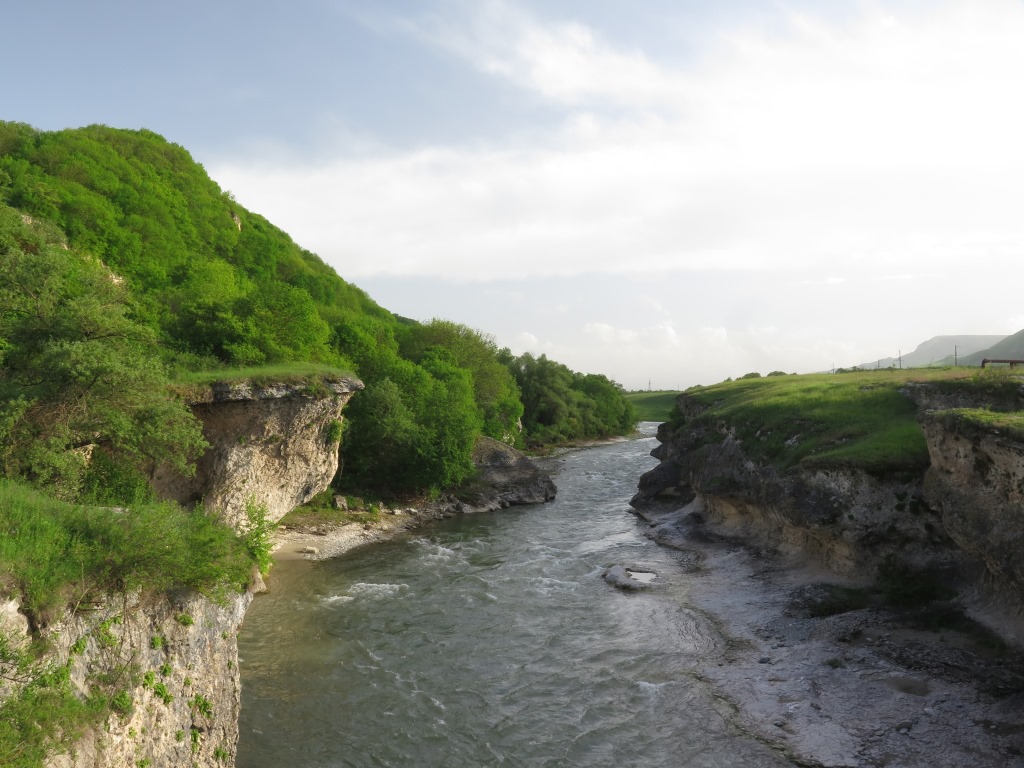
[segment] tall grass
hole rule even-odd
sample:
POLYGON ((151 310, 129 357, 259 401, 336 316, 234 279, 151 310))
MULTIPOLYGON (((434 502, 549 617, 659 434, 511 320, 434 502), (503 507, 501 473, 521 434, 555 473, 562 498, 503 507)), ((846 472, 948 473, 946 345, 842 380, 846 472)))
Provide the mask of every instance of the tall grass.
POLYGON ((189 512, 172 503, 146 503, 127 510, 64 503, 18 483, 0 479, 0 587, 19 596, 24 610, 36 626, 44 625, 61 609, 97 601, 110 591, 142 589, 157 592, 179 587, 193 588, 215 597, 230 591, 248 586, 254 560, 245 543, 235 532, 200 508, 189 512))

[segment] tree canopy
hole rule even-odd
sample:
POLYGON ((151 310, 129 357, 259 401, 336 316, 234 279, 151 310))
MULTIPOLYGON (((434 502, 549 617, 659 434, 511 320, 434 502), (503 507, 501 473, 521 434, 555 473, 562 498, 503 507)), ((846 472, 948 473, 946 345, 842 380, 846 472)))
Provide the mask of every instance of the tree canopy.
POLYGON ((185 472, 204 444, 199 426, 186 406, 171 396, 153 331, 135 318, 130 294, 104 266, 61 247, 47 228, 37 226, 9 207, 0 205, 0 465, 5 476, 20 477, 53 488, 60 497, 77 498, 89 471, 108 465, 101 460, 89 461, 98 451, 135 468, 151 462, 168 463, 185 472))

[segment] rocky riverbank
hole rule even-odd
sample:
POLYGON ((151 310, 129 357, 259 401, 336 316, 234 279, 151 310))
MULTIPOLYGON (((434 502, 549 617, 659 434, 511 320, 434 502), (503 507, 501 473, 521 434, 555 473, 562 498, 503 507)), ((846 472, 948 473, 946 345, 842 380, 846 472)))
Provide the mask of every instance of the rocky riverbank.
POLYGON ((391 508, 382 507, 376 520, 340 524, 318 523, 314 525, 284 527, 275 532, 274 555, 278 560, 300 558, 321 560, 339 556, 359 546, 386 540, 402 532, 416 528, 427 522, 457 515, 549 501, 555 497, 556 488, 550 476, 532 460, 516 449, 489 437, 480 437, 474 447, 473 458, 477 471, 475 477, 458 489, 435 500, 421 500, 391 508))
MULTIPOLYGON (((693 573, 692 603, 715 619, 728 641, 723 652, 697 672, 734 708, 736 723, 806 766, 1024 767, 1024 628, 1019 561, 1020 480, 1024 443, 956 409, 985 403, 949 401, 941 387, 915 383, 902 392, 918 409, 930 460, 926 470, 885 473, 852 466, 788 465, 759 460, 749 437, 711 404, 682 394, 679 422, 661 428, 653 455, 663 463, 643 477, 632 504, 656 541, 680 550, 682 563, 693 573)), ((800 425, 786 425, 786 446, 798 442, 800 425)))
POLYGON ((692 604, 714 620, 728 640, 720 654, 704 662, 697 672, 733 710, 733 721, 741 728, 779 749, 801 765, 839 767, 961 768, 965 766, 1019 768, 1024 764, 1024 655, 981 626, 958 615, 891 606, 821 567, 809 566, 803 558, 782 556, 716 533, 703 523, 698 502, 681 507, 654 504, 637 513, 650 524, 649 536, 680 551, 680 562, 694 576, 689 597, 692 604))

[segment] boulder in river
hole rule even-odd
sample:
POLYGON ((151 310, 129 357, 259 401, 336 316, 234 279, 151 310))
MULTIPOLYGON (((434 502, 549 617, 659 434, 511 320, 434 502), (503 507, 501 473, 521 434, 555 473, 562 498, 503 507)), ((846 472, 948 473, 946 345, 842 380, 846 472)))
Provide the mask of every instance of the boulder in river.
POLYGON ((632 568, 617 564, 606 569, 602 574, 602 578, 610 584, 624 590, 637 591, 650 587, 657 579, 657 573, 636 568, 632 568))

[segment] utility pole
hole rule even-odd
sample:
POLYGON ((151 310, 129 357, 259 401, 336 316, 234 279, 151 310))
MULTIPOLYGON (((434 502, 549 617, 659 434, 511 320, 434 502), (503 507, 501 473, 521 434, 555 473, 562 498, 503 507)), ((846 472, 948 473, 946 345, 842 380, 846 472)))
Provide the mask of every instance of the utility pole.
POLYGON ((954 347, 954 367, 958 367, 958 348, 956 344, 954 347))
POLYGON ((900 349, 899 352, 899 369, 902 370, 902 354, 900 349))

